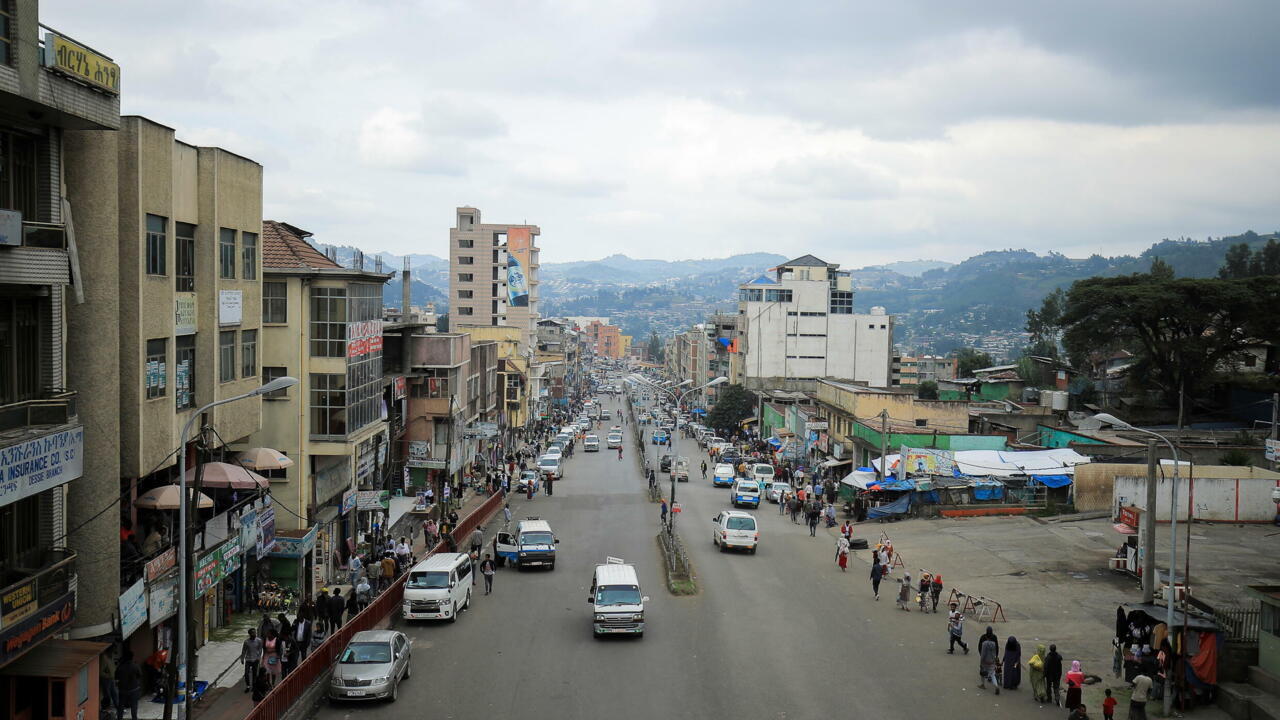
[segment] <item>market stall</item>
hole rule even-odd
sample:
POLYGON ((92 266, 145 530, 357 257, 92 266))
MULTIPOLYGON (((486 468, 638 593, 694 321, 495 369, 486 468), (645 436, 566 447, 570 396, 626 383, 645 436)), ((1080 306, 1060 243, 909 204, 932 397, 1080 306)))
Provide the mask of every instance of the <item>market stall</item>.
POLYGON ((1186 710, 1213 702, 1218 682, 1218 660, 1225 637, 1212 617, 1175 607, 1171 629, 1166 623, 1168 608, 1152 604, 1127 603, 1117 608, 1115 670, 1121 670, 1127 683, 1140 673, 1152 678, 1152 699, 1163 699, 1167 675, 1172 675, 1175 708, 1186 710))

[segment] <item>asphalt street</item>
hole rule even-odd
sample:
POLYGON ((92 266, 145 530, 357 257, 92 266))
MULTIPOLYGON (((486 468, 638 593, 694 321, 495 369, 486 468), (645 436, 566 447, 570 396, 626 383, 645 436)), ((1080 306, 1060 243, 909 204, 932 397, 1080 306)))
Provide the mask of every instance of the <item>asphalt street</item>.
MULTIPOLYGON (((891 584, 882 585, 880 602, 871 597, 867 551, 857 551, 843 574, 834 561, 834 534, 822 528, 815 539, 766 501, 758 510, 762 540, 757 554, 721 553, 711 544, 711 518, 728 504, 728 492, 700 479, 699 464, 704 455, 692 440, 678 438, 676 451, 691 458, 691 481, 679 485, 676 498, 684 508, 677 525, 686 542, 701 591, 694 597, 675 597, 666 592, 655 536, 659 528, 657 505, 648 502, 629 436, 621 463, 615 451, 576 452, 551 497, 511 498, 513 517, 537 516, 550 522, 560 541, 555 571, 500 569, 491 597, 477 590, 472 607, 453 624, 398 624, 413 640, 413 676, 402 684, 397 703, 325 705, 317 712, 319 718, 488 718, 625 720, 651 718, 817 718, 850 717, 954 720, 958 718, 1063 718, 1065 710, 1033 704, 1025 674, 1022 688, 998 695, 978 689, 976 641, 983 628, 967 622, 964 636, 974 650, 968 655, 946 655, 945 616, 897 610, 891 584), (635 563, 648 598, 645 637, 593 639, 587 597, 593 569, 610 555, 635 563)), ((1002 646, 1010 625, 996 627, 1002 646)), ((1035 647, 1023 640, 1024 662, 1035 647)), ((862 527, 878 536, 878 525, 862 527)))

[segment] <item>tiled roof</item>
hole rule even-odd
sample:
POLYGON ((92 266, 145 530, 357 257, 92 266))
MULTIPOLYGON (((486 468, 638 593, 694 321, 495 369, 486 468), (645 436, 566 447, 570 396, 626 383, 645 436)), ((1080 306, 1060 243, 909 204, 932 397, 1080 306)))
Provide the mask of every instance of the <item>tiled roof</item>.
POLYGON ((805 266, 828 267, 828 263, 821 260, 810 254, 807 254, 780 265, 780 267, 805 266))
POLYGON ((289 224, 268 220, 263 222, 262 254, 264 268, 296 268, 341 269, 341 265, 330 259, 314 247, 306 239, 311 234, 289 224))

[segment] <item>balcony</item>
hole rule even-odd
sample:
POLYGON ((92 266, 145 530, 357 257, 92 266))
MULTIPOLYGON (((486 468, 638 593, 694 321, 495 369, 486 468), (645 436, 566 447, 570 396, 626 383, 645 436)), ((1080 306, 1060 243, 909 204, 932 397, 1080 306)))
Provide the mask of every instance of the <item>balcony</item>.
POLYGON ((22 226, 22 246, 28 247, 50 249, 66 249, 66 237, 65 226, 61 224, 55 224, 23 221, 22 226))
POLYGON ((5 598, 7 615, 10 611, 10 603, 30 608, 30 615, 39 609, 53 603, 74 589, 76 575, 75 570, 76 554, 69 549, 63 548, 38 549, 20 557, 14 564, 0 568, 0 597, 5 598))
POLYGON ((27 435, 44 433, 48 431, 49 427, 74 423, 77 415, 76 403, 77 393, 73 391, 59 390, 55 391, 44 391, 39 397, 8 404, 0 405, 0 444, 25 439, 27 435))

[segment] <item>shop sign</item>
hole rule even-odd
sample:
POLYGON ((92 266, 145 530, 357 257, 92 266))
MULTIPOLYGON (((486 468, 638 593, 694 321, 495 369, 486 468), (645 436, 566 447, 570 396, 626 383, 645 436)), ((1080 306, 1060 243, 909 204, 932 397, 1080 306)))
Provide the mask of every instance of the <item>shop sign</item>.
POLYGON ((146 623, 148 611, 148 605, 144 578, 139 580, 118 597, 122 637, 127 639, 133 632, 146 623))
POLYGON ((1280 456, 1280 440, 1274 439, 1265 439, 1265 457, 1268 461, 1275 462, 1280 456))
POLYGON ((385 490, 372 490, 368 491, 357 491, 356 506, 358 510, 385 510, 389 508, 390 492, 385 490))
POLYGON ((1140 521, 1140 510, 1133 506, 1121 506, 1119 514, 1119 522, 1124 525, 1137 529, 1140 521))
POLYGON ((439 470, 443 470, 447 468, 446 460, 442 459, 434 458, 429 458, 421 462, 420 467, 427 469, 439 470))
POLYGON ((197 297, 195 293, 175 293, 175 335, 190 335, 197 333, 197 297))
POLYGON ((52 32, 45 32, 45 45, 42 51, 42 64, 50 69, 74 78, 114 95, 120 95, 120 66, 102 55, 52 32))
POLYGON ((370 320, 347 323, 347 353, 349 358, 359 357, 374 352, 381 352, 383 346, 382 335, 382 320, 370 320))
POLYGON ((231 325, 237 325, 242 322, 243 302, 243 292, 239 290, 219 290, 219 308, 218 317, 220 326, 231 325))
POLYGON ((73 621, 75 614, 75 592, 68 592, 30 617, 0 632, 0 666, 5 665, 47 638, 57 634, 73 621))
POLYGON ((905 446, 901 447, 901 459, 905 463, 902 467, 906 470, 902 476, 919 475, 940 475, 948 477, 954 475, 954 453, 950 451, 928 448, 911 448, 905 446))
POLYGON ((37 577, 32 577, 22 584, 8 590, 0 598, 0 628, 8 628, 35 612, 37 608, 37 577))
POLYGON ((225 577, 240 568, 240 547, 237 537, 235 541, 227 542, 206 553, 197 560, 194 578, 194 595, 200 595, 212 588, 225 577))
POLYGON ((334 458, 328 466, 317 470, 315 477, 316 501, 318 505, 323 505, 340 492, 349 488, 351 484, 350 479, 351 466, 346 456, 334 458))
POLYGON ((393 399, 398 400, 406 397, 406 380, 405 376, 398 376, 394 378, 393 385, 393 399))
POLYGON ((76 427, 22 442, 0 449, 0 507, 63 484, 80 477, 83 471, 83 427, 76 427))
POLYGON ((340 515, 346 515, 348 512, 356 507, 357 495, 356 491, 354 489, 350 489, 344 492, 341 500, 340 511, 340 515))
POLYGON ((466 438, 490 438, 495 437, 498 433, 498 427, 496 422, 479 422, 465 429, 463 435, 466 438))
POLYGON ((241 552, 245 552, 254 551, 256 555, 258 528, 258 512, 256 508, 248 508, 242 514, 240 520, 239 536, 241 552))
POLYGON ((271 553, 272 557, 301 558, 308 554, 315 547, 317 536, 318 526, 313 526, 303 537, 294 537, 281 535, 276 538, 275 551, 271 553))
POLYGON ((258 522, 258 531, 255 543, 255 555, 258 560, 262 559, 273 550, 276 541, 274 515, 275 517, 274 507, 265 507, 257 512, 258 522))
POLYGON ((837 458, 845 458, 845 448, 843 443, 837 442, 833 442, 831 446, 832 448, 832 454, 837 458))
POLYGON ((430 458, 430 443, 426 441, 409 441, 407 464, 408 467, 427 467, 426 463, 430 458))
POLYGON ((829 429, 828 422, 826 421, 811 421, 805 423, 805 430, 810 432, 819 430, 824 431, 829 429))
POLYGON ((171 546, 164 551, 146 563, 145 570, 145 576, 148 581, 154 580, 176 565, 176 548, 171 546))
POLYGON ((148 613, 150 620, 150 626, 154 627, 175 614, 178 606, 178 577, 176 573, 171 573, 148 584, 148 613))

